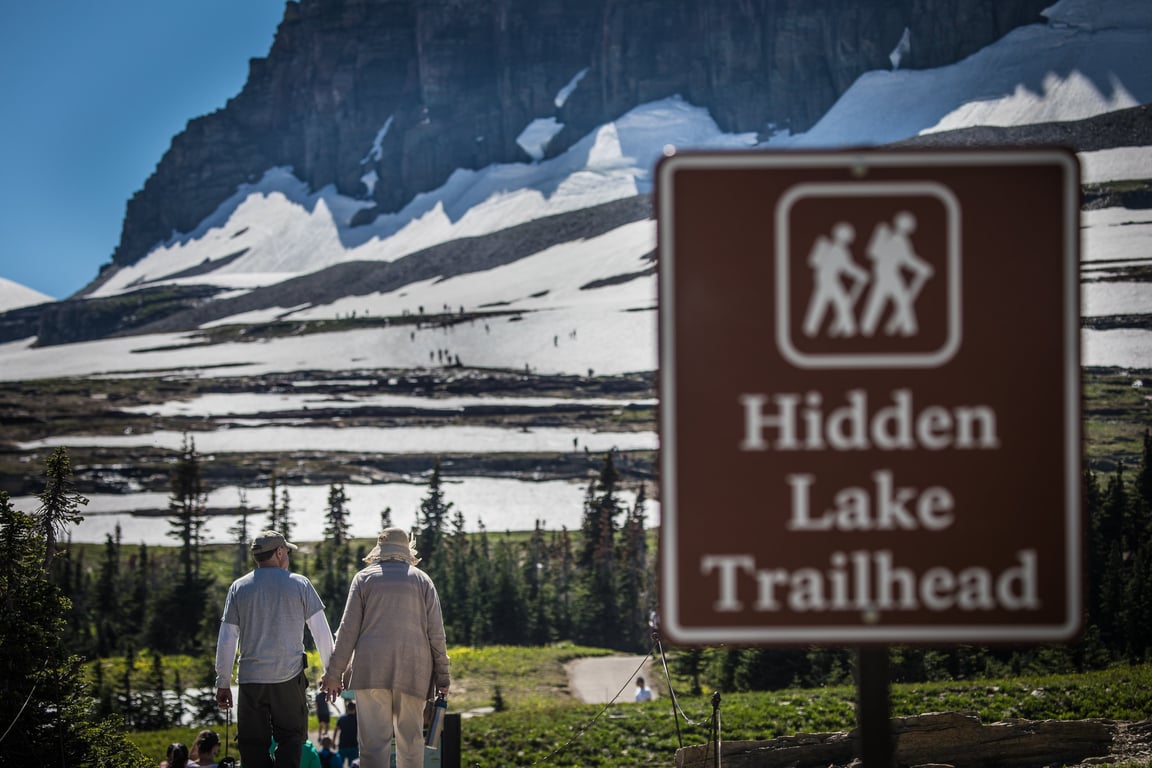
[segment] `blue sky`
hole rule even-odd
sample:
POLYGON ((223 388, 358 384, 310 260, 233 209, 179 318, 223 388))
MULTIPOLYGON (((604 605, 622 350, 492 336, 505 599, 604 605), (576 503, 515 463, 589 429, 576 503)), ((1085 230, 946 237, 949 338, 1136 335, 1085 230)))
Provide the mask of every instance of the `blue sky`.
POLYGON ((110 258, 119 240, 126 203, 150 175, 175 136, 189 120, 222 107, 244 87, 250 58, 268 55, 286 0, 199 0, 190 3, 161 0, 39 0, 35 2, 0 0, 0 276, 60 299, 87 285, 110 258))

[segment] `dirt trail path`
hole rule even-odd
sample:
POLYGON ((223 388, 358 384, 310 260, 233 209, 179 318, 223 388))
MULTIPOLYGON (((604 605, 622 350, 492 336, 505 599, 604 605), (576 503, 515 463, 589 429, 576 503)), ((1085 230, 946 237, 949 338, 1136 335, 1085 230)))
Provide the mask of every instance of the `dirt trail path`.
POLYGON ((607 703, 616 698, 617 703, 632 703, 635 692, 635 678, 642 675, 657 698, 662 692, 654 675, 655 667, 652 659, 644 656, 608 656, 579 659, 566 664, 571 694, 584 703, 607 703))

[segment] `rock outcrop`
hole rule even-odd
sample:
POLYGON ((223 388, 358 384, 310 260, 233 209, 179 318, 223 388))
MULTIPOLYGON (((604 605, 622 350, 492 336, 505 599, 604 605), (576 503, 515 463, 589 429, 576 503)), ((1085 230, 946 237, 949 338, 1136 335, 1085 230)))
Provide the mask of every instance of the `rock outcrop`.
POLYGON ((532 120, 552 118, 563 126, 547 146, 547 154, 559 153, 591 130, 639 104, 677 94, 708 109, 725 131, 757 132, 809 128, 862 72, 891 66, 888 56, 908 28, 910 45, 902 67, 929 67, 954 62, 999 38, 1015 26, 1037 22, 1050 0, 761 0, 720 3, 668 0, 302 0, 289 3, 268 57, 252 60, 246 87, 220 111, 189 121, 140 191, 129 201, 114 265, 131 265, 174 232, 190 232, 243 183, 257 180, 268 168, 288 166, 315 190, 333 184, 341 193, 375 201, 377 211, 396 211, 419 192, 439 187, 455 169, 528 159, 516 139, 532 120))

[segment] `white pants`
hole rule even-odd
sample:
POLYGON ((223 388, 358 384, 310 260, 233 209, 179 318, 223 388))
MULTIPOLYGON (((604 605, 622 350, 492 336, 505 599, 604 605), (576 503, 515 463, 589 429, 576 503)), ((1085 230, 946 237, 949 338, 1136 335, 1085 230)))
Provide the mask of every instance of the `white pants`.
POLYGON ((372 689, 356 688, 359 751, 361 768, 389 768, 392 738, 395 732, 396 740, 397 768, 424 768, 424 739, 423 730, 425 699, 385 689, 372 689))

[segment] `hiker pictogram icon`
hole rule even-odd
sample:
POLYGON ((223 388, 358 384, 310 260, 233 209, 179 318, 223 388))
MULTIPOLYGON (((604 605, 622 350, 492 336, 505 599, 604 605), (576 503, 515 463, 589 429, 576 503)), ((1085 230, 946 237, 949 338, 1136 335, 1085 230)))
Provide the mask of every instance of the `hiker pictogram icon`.
POLYGON ((871 337, 880 329, 885 336, 914 336, 919 330, 915 303, 935 271, 932 265, 917 255, 910 236, 916 229, 916 216, 909 211, 899 211, 891 223, 883 220, 877 224, 867 245, 867 258, 871 263, 870 273, 855 262, 851 249, 855 236, 854 226, 842 221, 834 226, 830 238, 823 235, 817 237, 808 257, 808 265, 814 274, 813 287, 803 326, 804 335, 813 337, 823 332, 832 337, 861 335, 871 337), (886 316, 882 330, 879 325, 886 316))
POLYGON ((951 358, 960 344, 959 226, 960 210, 949 190, 938 184, 865 182, 797 185, 783 195, 776 208, 777 340, 784 357, 802 367, 934 367, 951 358))

